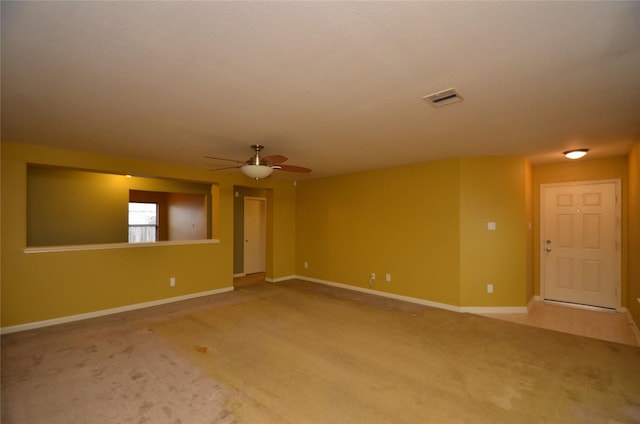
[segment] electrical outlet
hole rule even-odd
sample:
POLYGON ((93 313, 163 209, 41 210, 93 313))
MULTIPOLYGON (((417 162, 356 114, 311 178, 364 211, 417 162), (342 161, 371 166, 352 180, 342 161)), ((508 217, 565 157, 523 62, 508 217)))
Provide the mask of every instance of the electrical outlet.
POLYGON ((487 293, 493 293, 493 288, 494 290, 493 284, 487 284, 487 293))
POLYGON ((309 264, 307 264, 309 263, 305 261, 304 264, 304 268, 307 269, 308 269, 309 264))
POLYGON ((391 281, 391 274, 387 273, 385 277, 386 281, 389 282, 391 281))
POLYGON ((175 287, 176 281, 175 277, 170 277, 170 287, 175 287))
POLYGON ((374 279, 376 278, 376 274, 375 273, 371 273, 370 278, 371 279, 375 280, 374 279))

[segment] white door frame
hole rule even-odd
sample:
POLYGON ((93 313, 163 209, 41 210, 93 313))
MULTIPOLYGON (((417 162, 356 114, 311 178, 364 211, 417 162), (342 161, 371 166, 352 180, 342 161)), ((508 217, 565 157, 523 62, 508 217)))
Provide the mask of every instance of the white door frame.
POLYGON ((621 285, 622 249, 621 224, 622 220, 621 195, 621 179, 605 179, 600 180, 576 181, 572 182, 540 184, 540 201, 539 214, 540 224, 539 247, 540 269, 540 297, 545 300, 545 262, 544 258, 545 220, 545 210, 544 189, 548 187, 561 187, 611 183, 615 183, 615 193, 616 199, 615 212, 616 232, 615 236, 616 250, 616 273, 615 277, 616 287, 615 286, 617 302, 616 309, 623 312, 626 308, 621 307, 621 285))
MULTIPOLYGON (((246 217, 246 206, 247 200, 254 201, 258 201, 262 202, 261 214, 260 216, 261 250, 261 256, 265 259, 265 263, 263 263, 263 268, 260 272, 264 272, 266 269, 266 206, 267 199, 265 197, 245 196, 243 202, 243 218, 244 222, 243 227, 243 240, 245 240, 243 244, 243 274, 248 275, 246 264, 246 217)), ((254 272, 252 271, 248 273, 254 272)))

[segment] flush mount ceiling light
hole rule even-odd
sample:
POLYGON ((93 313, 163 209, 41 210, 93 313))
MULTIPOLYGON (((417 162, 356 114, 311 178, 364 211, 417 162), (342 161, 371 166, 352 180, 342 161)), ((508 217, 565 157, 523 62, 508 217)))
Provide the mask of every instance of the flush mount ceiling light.
POLYGON ((459 102, 463 101, 464 99, 460 93, 455 88, 451 88, 446 90, 441 91, 422 97, 423 100, 435 107, 440 107, 459 102))
POLYGON ((563 153, 567 158, 572 159, 578 159, 584 157, 587 153, 589 149, 584 148, 586 149, 575 149, 563 152, 563 153))

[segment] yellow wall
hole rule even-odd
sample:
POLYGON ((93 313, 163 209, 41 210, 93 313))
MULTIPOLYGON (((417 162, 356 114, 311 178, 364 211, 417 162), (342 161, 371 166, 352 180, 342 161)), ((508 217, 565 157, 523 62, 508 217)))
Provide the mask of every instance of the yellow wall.
POLYGON ((369 274, 376 273, 377 278, 372 289, 454 305, 459 303, 459 233, 458 210, 459 160, 455 159, 347 175, 299 183, 297 196, 296 267, 298 274, 318 279, 368 288, 369 274), (391 273, 392 282, 384 282, 385 273, 391 273), (308 270, 303 267, 305 260, 309 265, 308 270))
POLYGON ((629 169, 629 208, 628 231, 629 244, 628 261, 628 308, 636 324, 640 326, 640 237, 640 140, 633 147, 629 155, 628 165, 629 169))
POLYGON ((272 269, 267 268, 267 277, 274 279, 284 278, 294 276, 296 269, 295 259, 296 249, 295 238, 296 217, 297 217, 295 200, 296 196, 296 189, 292 182, 288 181, 280 184, 280 189, 267 191, 270 195, 267 200, 268 202, 268 210, 272 212, 268 215, 267 230, 267 239, 271 241, 273 248, 267 250, 266 254, 268 266, 272 266, 272 269))
POLYGON ((127 242, 128 236, 128 216, 126 210, 129 199, 129 191, 128 180, 125 176, 76 170, 65 168, 29 167, 27 174, 27 246, 45 246, 127 242))
POLYGON ((461 164, 460 209, 460 272, 461 306, 523 306, 527 304, 527 235, 530 231, 528 227, 526 196, 526 160, 522 158, 462 158, 461 164), (495 222, 496 230, 488 230, 488 222, 495 222), (493 283, 494 293, 488 293, 486 286, 493 283))
POLYGON ((526 298, 530 300, 534 297, 535 293, 534 272, 534 228, 533 181, 533 168, 530 162, 527 159, 525 167, 525 203, 527 227, 526 256, 527 260, 527 268, 526 273, 527 277, 526 290, 526 298))
POLYGON ((377 276, 372 289, 457 306, 523 306, 527 303, 526 290, 527 273, 525 178, 526 160, 519 158, 465 158, 438 161, 303 182, 299 184, 297 193, 296 266, 298 274, 317 279, 369 289, 369 276, 373 271, 377 276), (496 290, 492 296, 486 293, 487 282, 493 282, 496 290), (488 221, 497 221, 498 231, 488 232, 488 221), (392 282, 384 282, 385 273, 391 273, 392 282), (308 262, 309 268, 305 269, 303 263, 308 262))
POLYGON ((290 240, 294 240, 295 220, 290 219, 295 215, 294 205, 295 189, 291 183, 272 178, 255 183, 238 173, 215 173, 163 164, 2 142, 1 192, 2 202, 2 265, 1 277, 2 327, 29 323, 217 289, 231 286, 233 274, 233 186, 240 183, 270 188, 274 193, 274 231, 280 234, 267 249, 272 279, 292 275, 294 268, 290 240), (142 247, 119 249, 40 253, 25 253, 27 234, 27 163, 88 169, 112 173, 145 175, 218 184, 214 198, 217 216, 212 217, 215 233, 219 236, 220 244, 142 247), (169 277, 175 277, 177 282, 175 289, 169 286, 169 277))
POLYGON ((622 291, 621 302, 623 307, 627 305, 628 266, 627 262, 628 248, 628 194, 628 158, 623 156, 602 159, 569 161, 555 164, 535 166, 533 170, 534 238, 534 273, 535 293, 540 295, 540 218, 539 214, 540 202, 540 185, 542 184, 611 179, 620 179, 622 183, 622 291))

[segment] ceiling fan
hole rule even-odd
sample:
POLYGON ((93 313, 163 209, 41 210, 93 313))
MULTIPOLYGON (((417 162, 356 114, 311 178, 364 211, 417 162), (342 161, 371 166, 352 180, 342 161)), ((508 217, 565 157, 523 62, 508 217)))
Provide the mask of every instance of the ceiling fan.
POLYGON ((217 157, 205 156, 206 158, 210 159, 234 162, 240 165, 213 169, 211 171, 217 171, 221 170, 238 168, 246 175, 251 178, 258 180, 270 176, 274 169, 291 172, 306 173, 312 172, 310 168, 282 164, 289 159, 284 155, 260 156, 260 153, 265 146, 257 144, 250 147, 256 152, 248 161, 241 161, 217 157))

